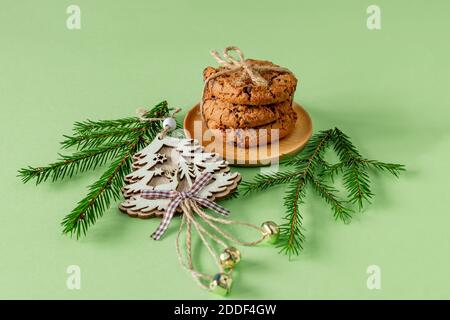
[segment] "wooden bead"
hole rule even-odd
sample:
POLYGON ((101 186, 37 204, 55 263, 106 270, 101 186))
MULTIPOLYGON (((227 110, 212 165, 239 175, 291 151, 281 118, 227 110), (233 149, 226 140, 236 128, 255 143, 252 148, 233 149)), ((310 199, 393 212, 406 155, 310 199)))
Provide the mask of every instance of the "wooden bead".
POLYGON ((174 118, 170 117, 163 119, 163 128, 168 127, 170 131, 175 130, 177 126, 176 121, 174 118))

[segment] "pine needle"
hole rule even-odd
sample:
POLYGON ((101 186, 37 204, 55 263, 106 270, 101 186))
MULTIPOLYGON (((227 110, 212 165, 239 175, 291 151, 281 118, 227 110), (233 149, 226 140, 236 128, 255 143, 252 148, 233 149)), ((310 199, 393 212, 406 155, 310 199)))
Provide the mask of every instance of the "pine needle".
MULTIPOLYGON (((100 120, 96 121, 88 120, 75 123, 73 131, 78 135, 83 135, 88 134, 99 131, 103 131, 132 128, 137 125, 141 124, 138 117, 131 117, 115 120, 100 120)), ((145 115, 149 118, 160 117, 167 115, 169 111, 168 105, 167 101, 162 101, 157 104, 145 115)))
POLYGON ((140 146, 139 138, 132 145, 117 157, 97 181, 90 186, 88 195, 80 201, 76 207, 62 220, 63 233, 70 234, 75 234, 77 238, 86 234, 88 228, 96 222, 110 206, 112 201, 121 199, 121 189, 123 185, 123 177, 130 172, 132 161, 132 156, 140 146))
POLYGON ((280 226, 280 235, 277 245, 280 249, 280 252, 290 256, 294 255, 298 255, 303 248, 304 239, 303 228, 303 217, 300 211, 300 207, 304 202, 306 181, 302 177, 300 180, 289 182, 288 189, 284 198, 284 205, 286 209, 286 214, 284 218, 285 223, 280 226))
MULTIPOLYGON (((19 170, 19 176, 24 183, 34 179, 37 185, 48 180, 57 181, 89 170, 93 170, 111 161, 108 168, 99 179, 89 187, 89 192, 65 218, 62 223, 64 234, 75 234, 77 238, 86 234, 87 230, 97 221, 110 206, 113 201, 118 200, 121 196, 121 191, 124 176, 129 173, 133 155, 149 141, 153 140, 162 128, 161 121, 142 121, 136 117, 114 120, 87 121, 75 123, 73 136, 65 136, 66 140, 62 144, 64 148, 76 146, 79 150, 71 155, 60 155, 60 160, 43 167, 28 167, 19 170)), ((168 116, 170 111, 166 101, 162 101, 148 111, 145 117, 150 118, 160 118, 168 116)))
POLYGON ((280 226, 280 236, 278 245, 282 252, 288 255, 298 255, 303 248, 305 238, 303 232, 303 218, 300 207, 304 203, 307 185, 311 185, 313 190, 330 206, 335 219, 347 223, 351 221, 353 209, 350 205, 356 205, 359 209, 363 208, 365 202, 369 203, 373 196, 370 186, 369 170, 384 171, 398 177, 401 172, 405 170, 404 166, 399 164, 382 162, 375 160, 369 160, 363 157, 352 143, 350 138, 337 128, 322 131, 312 137, 300 153, 281 162, 289 168, 283 171, 266 174, 259 174, 251 181, 244 181, 241 187, 244 195, 256 192, 261 192, 278 185, 288 185, 284 199, 285 215, 283 219, 285 223, 280 226), (347 193, 347 199, 342 199, 338 195, 339 191, 329 182, 334 183, 334 178, 341 173, 343 177, 343 183, 347 193), (339 159, 339 163, 331 164, 324 160, 324 154, 331 144, 339 159))
POLYGON ((106 144, 87 150, 80 151, 70 155, 60 155, 60 160, 44 167, 28 167, 19 170, 19 177, 21 177, 23 182, 25 183, 33 179, 39 184, 50 179, 53 182, 63 179, 67 177, 70 178, 76 174, 90 170, 93 170, 117 156, 119 152, 125 148, 130 144, 130 140, 106 144))
POLYGON ((333 212, 335 219, 343 221, 345 223, 349 223, 351 220, 351 214, 352 210, 346 206, 345 201, 338 198, 337 194, 338 190, 332 186, 329 185, 323 181, 311 175, 310 178, 311 184, 315 190, 330 206, 333 212))
POLYGON ((111 143, 127 139, 130 134, 145 130, 145 123, 138 123, 140 124, 129 128, 122 128, 91 132, 73 136, 64 135, 65 139, 61 144, 63 149, 67 149, 71 147, 75 147, 80 150, 84 150, 88 148, 94 148, 106 143, 111 143))
POLYGON ((276 172, 268 174, 258 174, 254 177, 253 181, 243 181, 240 185, 240 189, 243 195, 246 195, 250 193, 257 192, 261 192, 266 190, 277 185, 284 184, 298 178, 298 173, 293 171, 286 171, 282 172, 276 172))

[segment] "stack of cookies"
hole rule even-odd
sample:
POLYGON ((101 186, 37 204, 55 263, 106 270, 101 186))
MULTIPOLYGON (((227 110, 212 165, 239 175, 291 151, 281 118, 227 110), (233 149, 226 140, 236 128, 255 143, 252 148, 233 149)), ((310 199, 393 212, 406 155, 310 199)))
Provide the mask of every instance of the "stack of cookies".
MULTIPOLYGON (((293 96, 296 90, 297 80, 293 73, 274 70, 278 66, 269 61, 247 59, 245 61, 248 66, 263 67, 258 73, 268 82, 266 86, 255 84, 249 76, 242 70, 238 70, 213 77, 206 85, 202 99, 202 115, 207 127, 220 135, 226 142, 233 143, 240 147, 251 147, 266 144, 285 137, 293 131, 297 118, 297 113, 292 109, 293 96), (267 70, 262 69, 267 66, 267 70)), ((202 72, 205 81, 213 75, 226 69, 222 67, 216 68, 208 67, 202 72)))

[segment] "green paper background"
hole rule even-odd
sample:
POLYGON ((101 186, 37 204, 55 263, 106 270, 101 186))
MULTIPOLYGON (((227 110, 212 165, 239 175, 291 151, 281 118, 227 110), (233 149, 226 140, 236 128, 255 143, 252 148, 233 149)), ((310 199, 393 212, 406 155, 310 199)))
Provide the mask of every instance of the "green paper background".
MULTIPOLYGON (((112 119, 133 115, 137 107, 150 106, 163 99, 183 108, 182 116, 200 98, 203 67, 215 63, 208 52, 232 44, 240 46, 248 57, 268 59, 294 70, 300 81, 295 98, 311 113, 315 131, 337 126, 349 134, 367 157, 406 164, 408 171, 399 180, 386 175, 373 175, 374 202, 348 225, 334 221, 329 208, 311 193, 303 209, 307 240, 304 252, 290 261, 270 247, 242 248, 244 258, 237 274, 231 298, 282 299, 337 299, 450 298, 450 217, 448 201, 450 133, 449 124, 450 45, 448 41, 450 2, 445 0, 241 1, 165 1, 48 0, 34 1, 0 0, 0 106, 1 110, 0 143, 2 209, 0 216, 0 298, 40 298, 77 299, 105 298, 146 299, 211 299, 217 297, 199 289, 177 262, 174 244, 177 219, 164 241, 154 242, 148 237, 160 221, 131 219, 113 207, 79 242, 61 234, 60 221, 86 193, 86 187, 100 175, 101 170, 62 182, 35 187, 32 183, 23 186, 16 176, 18 168, 28 165, 43 165, 56 159, 62 135, 70 133, 73 121, 87 119, 112 119), (379 4, 382 14, 382 31, 369 31, 366 26, 366 10, 369 4, 379 4), (71 4, 79 4, 82 14, 82 29, 73 31, 66 29, 66 7, 71 4), (73 264, 81 266, 81 290, 66 289, 66 267, 73 264), (368 290, 366 268, 373 263, 381 268, 382 290, 368 290)), ((247 198, 224 202, 235 218, 256 223, 266 220, 282 221, 282 187, 247 198)), ((259 169, 240 169, 245 179, 250 179, 259 169)), ((203 255, 201 267, 209 267, 203 255)))

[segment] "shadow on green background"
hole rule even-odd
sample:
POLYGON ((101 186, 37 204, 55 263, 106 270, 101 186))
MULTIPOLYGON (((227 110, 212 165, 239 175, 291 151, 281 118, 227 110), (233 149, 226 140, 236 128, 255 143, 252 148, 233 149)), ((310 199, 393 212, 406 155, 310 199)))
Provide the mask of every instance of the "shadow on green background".
MULTIPOLYGON (((357 0, 331 1, 228 1, 226 5, 204 1, 76 1, 82 11, 82 29, 77 31, 67 30, 65 24, 68 1, 44 0, 39 2, 3 0, 0 15, 0 101, 2 122, 0 136, 3 210, 0 216, 0 298, 105 298, 140 299, 151 298, 208 299, 217 297, 199 289, 177 262, 174 244, 175 222, 162 242, 150 241, 149 235, 160 221, 130 219, 113 207, 82 240, 77 241, 61 235, 60 221, 86 192, 85 187, 100 175, 100 171, 74 178, 69 182, 42 185, 37 188, 32 184, 22 185, 15 175, 21 166, 46 164, 55 159, 62 134, 69 133, 73 122, 86 119, 111 119, 133 115, 137 107, 148 106, 166 98, 172 106, 181 106, 184 113, 200 99, 203 67, 215 63, 207 52, 233 44, 239 45, 248 57, 268 59, 290 68, 300 80, 296 99, 311 113, 315 131, 337 126, 349 134, 367 157, 406 164, 409 171, 398 180, 385 176, 374 177, 376 197, 372 205, 347 226, 334 221, 329 209, 313 196, 309 197, 304 212, 307 242, 303 253, 291 262, 271 248, 242 248, 244 259, 239 268, 231 298, 284 299, 322 298, 449 298, 449 247, 447 191, 449 178, 448 159, 450 147, 449 116, 449 80, 448 1, 376 1, 382 11, 382 30, 372 32, 366 28, 366 8, 373 1, 357 0), (72 264, 81 266, 82 290, 67 290, 65 269, 72 264), (379 265, 382 273, 382 290, 367 290, 368 265, 379 265)), ((266 220, 280 220, 284 214, 282 205, 283 187, 244 199, 224 202, 235 218, 256 223, 266 220)), ((251 178, 259 170, 238 168, 245 178, 251 178)), ((202 255, 201 266, 210 265, 202 255)))

